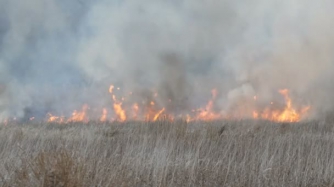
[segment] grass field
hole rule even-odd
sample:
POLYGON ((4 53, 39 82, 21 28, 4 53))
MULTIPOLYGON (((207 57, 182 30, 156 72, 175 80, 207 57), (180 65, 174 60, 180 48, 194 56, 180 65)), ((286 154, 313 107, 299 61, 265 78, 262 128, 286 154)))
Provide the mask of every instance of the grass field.
POLYGON ((37 187, 43 186, 47 187, 136 186, 221 186, 242 187, 251 186, 258 187, 281 186, 285 187, 308 186, 334 186, 334 137, 333 124, 329 122, 308 122, 296 124, 281 124, 262 121, 238 121, 196 122, 188 124, 181 122, 158 122, 150 123, 130 122, 123 124, 104 124, 91 122, 90 124, 39 124, 9 125, 0 127, 0 186, 37 187))

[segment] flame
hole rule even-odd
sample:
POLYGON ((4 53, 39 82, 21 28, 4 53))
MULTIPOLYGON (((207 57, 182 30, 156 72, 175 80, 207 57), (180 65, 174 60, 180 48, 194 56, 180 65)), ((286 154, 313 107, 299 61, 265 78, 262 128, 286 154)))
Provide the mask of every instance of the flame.
MULTIPOLYGON (((284 97, 285 101, 285 105, 284 109, 280 111, 278 110, 271 110, 267 108, 262 111, 263 112, 253 111, 253 118, 256 119, 261 119, 273 121, 278 122, 299 122, 305 115, 310 109, 312 107, 308 106, 304 107, 299 111, 293 107, 292 102, 292 100, 289 95, 289 90, 287 89, 283 89, 278 92, 284 97)), ((273 101, 269 104, 273 105, 273 101)))
MULTIPOLYGON (((113 90, 114 86, 112 84, 109 89, 109 93, 112 94, 112 99, 114 102, 113 107, 115 112, 117 116, 118 121, 119 121, 123 122, 127 120, 125 112, 122 107, 122 102, 121 102, 117 100, 115 95, 113 94, 113 90)), ((120 90, 118 87, 117 90, 120 90)), ((121 99, 124 100, 124 98, 121 99)))
POLYGON ((258 119, 259 117, 259 113, 257 111, 253 111, 253 117, 254 119, 258 119))
MULTIPOLYGON (((111 97, 112 105, 108 108, 102 108, 102 114, 99 120, 103 122, 108 121, 116 121, 125 122, 126 120, 147 121, 156 121, 160 119, 173 121, 175 119, 183 119, 189 122, 198 120, 205 121, 219 120, 222 119, 249 118, 266 120, 278 122, 298 122, 303 119, 310 109, 310 106, 300 108, 296 108, 293 104, 292 100, 289 95, 289 89, 283 89, 278 91, 282 96, 285 102, 284 106, 280 109, 271 101, 268 106, 261 109, 253 110, 254 109, 248 110, 246 105, 241 107, 237 114, 229 113, 216 109, 216 100, 218 93, 217 89, 211 90, 211 97, 203 108, 191 109, 189 113, 175 115, 171 113, 165 107, 159 106, 162 104, 158 102, 158 92, 152 92, 153 100, 144 101, 132 103, 126 98, 136 94, 132 92, 125 97, 115 95, 121 90, 118 86, 115 91, 115 85, 110 85, 109 90, 111 97), (161 118, 163 114, 165 118, 161 118), (108 110, 112 111, 110 114, 108 110), (252 112, 249 115, 248 112, 252 112), (122 99, 117 99, 118 97, 122 99)), ((84 105, 80 111, 74 111, 70 117, 66 118, 63 116, 55 116, 49 113, 47 120, 49 122, 63 123, 70 122, 88 122, 87 112, 89 108, 88 105, 84 105)), ((249 98, 254 105, 255 109, 259 98, 256 94, 251 98, 249 98)), ((171 103, 172 99, 168 99, 168 102, 171 103)))
POLYGON ((88 120, 87 116, 86 115, 87 110, 89 109, 88 105, 85 104, 82 108, 82 110, 80 111, 75 111, 73 112, 71 117, 66 121, 68 122, 87 122, 88 120))
POLYGON ((109 93, 111 93, 112 95, 114 87, 113 85, 110 85, 109 89, 109 93))
POLYGON ((103 108, 102 115, 100 118, 100 121, 103 122, 107 121, 107 118, 108 112, 106 108, 103 108))
POLYGON ((114 103, 113 107, 114 107, 115 112, 119 121, 123 122, 126 121, 127 118, 126 117, 125 111, 122 109, 122 103, 114 103))
POLYGON ((64 117, 55 116, 50 113, 46 114, 48 115, 48 119, 47 122, 54 123, 52 122, 57 123, 64 123, 65 122, 64 117))
POLYGON ((161 110, 156 114, 155 115, 153 119, 153 121, 156 121, 159 117, 165 110, 165 108, 164 108, 161 110))
POLYGON ((66 120, 64 116, 57 116, 53 115, 50 113, 47 114, 48 117, 47 122, 58 123, 63 124, 61 123, 72 122, 88 122, 89 120, 86 114, 88 109, 89 109, 88 105, 84 104, 81 111, 73 111, 72 116, 70 117, 66 120))
POLYGON ((212 98, 209 100, 204 109, 203 108, 197 109, 198 114, 197 114, 195 118, 191 118, 190 116, 187 116, 186 121, 201 120, 207 121, 216 120, 220 118, 222 118, 221 114, 215 112, 213 108, 215 100, 216 100, 217 94, 218 93, 216 89, 211 90, 212 98))

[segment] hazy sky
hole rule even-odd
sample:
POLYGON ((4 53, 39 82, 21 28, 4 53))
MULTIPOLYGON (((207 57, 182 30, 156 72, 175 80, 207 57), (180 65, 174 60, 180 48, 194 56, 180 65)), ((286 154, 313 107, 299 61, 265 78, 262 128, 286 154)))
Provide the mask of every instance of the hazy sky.
POLYGON ((334 23, 334 2, 330 0, 224 0, 220 1, 210 0, 206 1, 198 0, 148 0, 140 1, 132 0, 114 1, 98 0, 94 1, 82 0, 32 0, 23 2, 18 0, 0 0, 0 82, 4 88, 0 96, 0 119, 15 116, 19 117, 42 116, 49 112, 70 114, 72 110, 80 108, 84 102, 99 109, 110 104, 110 95, 108 95, 108 85, 115 84, 122 87, 123 92, 137 91, 138 95, 134 99, 142 100, 147 90, 156 89, 161 95, 159 105, 165 106, 168 99, 173 98, 174 104, 171 110, 182 111, 205 104, 210 95, 210 90, 216 88, 219 92, 217 107, 226 111, 241 98, 251 98, 256 94, 263 103, 279 98, 278 89, 288 88, 298 104, 311 104, 315 114, 333 110, 334 69, 333 64, 334 34, 332 30, 334 23))

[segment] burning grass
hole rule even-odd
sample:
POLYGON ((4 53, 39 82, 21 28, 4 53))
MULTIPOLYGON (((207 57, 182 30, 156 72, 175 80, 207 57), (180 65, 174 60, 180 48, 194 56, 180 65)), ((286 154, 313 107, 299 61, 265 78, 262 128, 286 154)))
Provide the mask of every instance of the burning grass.
POLYGON ((66 124, 32 124, 0 126, 0 186, 62 186, 66 187, 83 186, 334 186, 334 143, 332 122, 278 123, 251 120, 249 121, 231 121, 197 122, 187 123, 183 121, 132 122, 116 123, 89 122, 84 124, 74 122, 66 124))
MULTIPOLYGON (((188 122, 201 121, 248 119, 267 120, 275 122, 298 122, 306 118, 311 107, 309 106, 301 106, 297 107, 293 104, 292 99, 289 94, 289 89, 278 90, 284 100, 284 104, 282 106, 278 106, 272 101, 260 107, 256 94, 252 99, 244 97, 239 104, 237 103, 227 111, 217 109, 217 96, 218 92, 215 88, 211 92, 212 98, 208 100, 207 104, 203 107, 190 109, 184 111, 177 115, 172 111, 176 109, 172 107, 175 103, 170 98, 167 105, 162 105, 157 102, 159 95, 156 91, 148 94, 151 95, 152 100, 142 100, 140 104, 128 101, 128 97, 131 98, 132 92, 127 96, 129 97, 122 96, 118 99, 114 92, 114 87, 112 84, 109 89, 109 94, 111 94, 112 102, 112 110, 105 108, 101 110, 102 114, 95 114, 95 117, 90 114, 90 108, 86 103, 80 111, 75 110, 70 117, 60 116, 56 116, 50 113, 48 113, 45 121, 62 124, 72 122, 82 122, 86 123, 91 120, 98 120, 102 122, 115 122, 113 121, 123 122, 131 120, 134 121, 147 121, 152 122, 164 120, 171 121, 180 120, 184 120, 188 122), (100 116, 96 119, 96 115, 100 116)), ((34 121, 36 117, 30 117, 30 121, 34 121)), ((5 120, 7 123, 13 120, 5 120)))

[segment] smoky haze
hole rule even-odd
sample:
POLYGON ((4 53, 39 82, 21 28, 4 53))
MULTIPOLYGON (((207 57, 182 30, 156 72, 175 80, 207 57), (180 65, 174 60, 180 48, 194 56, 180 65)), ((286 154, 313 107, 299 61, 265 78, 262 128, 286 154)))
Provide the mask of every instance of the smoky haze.
POLYGON ((150 98, 152 90, 158 92, 160 97, 156 101, 158 105, 173 113, 182 113, 199 106, 203 106, 211 96, 210 92, 214 87, 219 92, 215 105, 218 110, 227 111, 243 105, 240 101, 252 99, 255 94, 262 103, 282 99, 276 90, 288 88, 297 105, 308 104, 312 106, 312 112, 314 117, 333 110, 334 50, 334 12, 334 2, 329 0, 314 1, 310 0, 224 0, 220 1, 182 0, 175 1, 153 0, 136 1, 132 0, 116 1, 95 0, 32 0, 28 1, 10 0, 0 0, 0 120, 10 117, 24 118, 35 117, 43 118, 49 112, 61 115, 70 115, 73 110, 80 109, 83 103, 98 111, 105 107, 111 107, 111 99, 108 90, 110 83, 120 87, 122 94, 134 92, 133 101, 139 101, 150 98))

